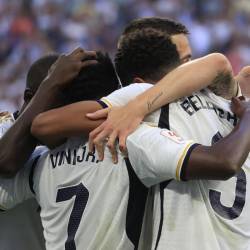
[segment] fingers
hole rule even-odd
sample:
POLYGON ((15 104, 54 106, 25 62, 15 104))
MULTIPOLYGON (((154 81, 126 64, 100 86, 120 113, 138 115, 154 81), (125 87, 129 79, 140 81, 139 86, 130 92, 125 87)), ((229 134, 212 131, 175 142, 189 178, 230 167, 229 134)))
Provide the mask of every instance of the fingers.
POLYGON ((96 59, 97 56, 95 51, 86 51, 83 49, 79 47, 75 49, 72 52, 67 55, 69 57, 75 60, 79 60, 81 61, 88 60, 92 60, 96 59))
POLYGON ((99 62, 96 60, 88 60, 86 61, 82 61, 81 64, 81 68, 87 67, 88 66, 97 64, 99 62))
POLYGON ((97 57, 96 51, 84 51, 84 53, 82 59, 83 60, 85 60, 96 59, 97 57))
POLYGON ((119 137, 119 149, 122 153, 123 155, 127 155, 127 151, 126 144, 127 134, 121 134, 119 137))
POLYGON ((107 147, 108 147, 110 152, 112 156, 112 159, 113 163, 117 164, 118 160, 118 156, 116 148, 116 145, 117 133, 115 130, 110 136, 107 143, 107 147))
POLYGON ((104 129, 105 124, 104 123, 106 122, 103 123, 98 127, 91 132, 90 131, 89 138, 89 150, 90 152, 94 152, 94 140, 99 133, 104 129))
POLYGON ((72 52, 71 52, 67 54, 67 56, 72 57, 76 56, 80 54, 82 54, 83 56, 84 50, 80 47, 75 48, 72 52))
POLYGON ((245 101, 247 99, 243 96, 239 96, 238 98, 242 101, 245 101))
POLYGON ((232 112, 236 114, 239 117, 241 117, 242 113, 244 108, 243 109, 243 104, 241 100, 239 98, 233 97, 232 99, 231 108, 232 112))
POLYGON ((86 116, 87 117, 92 120, 96 120, 100 119, 105 118, 107 117, 110 110, 110 108, 104 108, 106 109, 102 109, 92 113, 87 113, 86 116))
POLYGON ((240 107, 240 102, 242 102, 238 99, 240 98, 233 97, 232 100, 232 104, 231 102, 232 108, 232 109, 236 109, 239 105, 240 107))
POLYGON ((109 133, 107 130, 103 130, 102 132, 97 135, 93 141, 94 146, 98 154, 100 162, 101 161, 103 161, 104 157, 104 151, 106 139, 108 137, 109 133))

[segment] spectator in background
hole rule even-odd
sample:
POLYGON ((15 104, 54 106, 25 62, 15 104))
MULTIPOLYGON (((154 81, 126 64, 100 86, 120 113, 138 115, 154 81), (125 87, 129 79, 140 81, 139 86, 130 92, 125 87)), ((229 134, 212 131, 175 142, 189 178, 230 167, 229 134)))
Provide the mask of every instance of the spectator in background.
POLYGON ((62 52, 70 50, 79 45, 87 49, 99 49, 108 51, 111 55, 115 53, 117 40, 126 23, 132 19, 140 17, 153 16, 169 17, 183 22, 191 32, 190 39, 193 49, 193 56, 197 57, 215 51, 221 52, 228 56, 236 74, 242 66, 250 64, 250 20, 249 16, 250 10, 250 2, 246 0, 170 0, 166 1, 162 0, 45 0, 14 0, 10 1, 0 0, 0 110, 14 110, 20 105, 25 74, 32 62, 46 53, 53 51, 62 52))

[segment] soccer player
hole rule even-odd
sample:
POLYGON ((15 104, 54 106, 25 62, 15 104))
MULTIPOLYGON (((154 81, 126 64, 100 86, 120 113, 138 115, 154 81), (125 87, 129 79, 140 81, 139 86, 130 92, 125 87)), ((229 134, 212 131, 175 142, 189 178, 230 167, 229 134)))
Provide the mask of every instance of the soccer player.
MULTIPOLYGON (((44 240, 42 233, 42 229, 40 217, 38 211, 38 205, 34 198, 21 204, 17 207, 11 210, 4 213, 0 213, 0 228, 1 226, 0 243, 1 249, 10 250, 14 249, 25 250, 29 250, 37 249, 35 250, 45 249, 44 240)), ((34 95, 43 79, 47 76, 50 67, 57 59, 58 55, 54 54, 50 54, 52 55, 47 55, 39 59, 32 64, 27 74, 26 83, 26 87, 24 93, 24 103, 19 112, 16 112, 13 114, 6 112, 1 113, 0 121, 0 137, 12 126, 19 113, 23 111, 34 95)))
MULTIPOLYGON (((237 128, 231 134, 216 145, 211 147, 197 146, 196 153, 189 154, 196 145, 191 141, 185 141, 173 135, 170 130, 154 128, 144 125, 130 137, 130 150, 135 153, 129 158, 133 163, 137 159, 142 160, 151 151, 160 146, 168 151, 163 153, 169 158, 168 164, 162 164, 153 168, 144 164, 130 164, 128 160, 124 161, 120 155, 120 167, 112 163, 110 157, 99 163, 96 153, 89 153, 87 149, 86 140, 77 138, 71 139, 65 144, 51 151, 47 152, 31 160, 27 167, 16 176, 14 183, 7 180, 1 186, 1 204, 7 208, 11 207, 17 203, 31 196, 31 192, 35 193, 41 207, 41 216, 44 228, 47 249, 76 249, 80 248, 93 249, 137 249, 148 190, 144 185, 149 186, 171 178, 178 178, 181 169, 185 167, 186 162, 190 157, 189 166, 202 164, 203 160, 201 156, 206 155, 209 164, 219 169, 228 169, 227 162, 231 168, 235 163, 242 165, 250 149, 249 141, 250 131, 248 125, 250 114, 245 108, 242 113, 242 119, 237 128), (227 151, 232 157, 221 161, 217 160, 218 154, 227 151), (142 138, 148 138, 145 152, 138 143, 142 138), (235 148, 237 148, 237 154, 233 155, 235 148), (30 179, 29 185, 27 179, 30 179)), ((94 74, 100 77, 105 83, 103 74, 94 74)))
MULTIPOLYGON (((39 88, 40 82, 48 74, 48 70, 53 62, 58 58, 54 55, 45 57, 33 64, 27 76, 27 87, 24 93, 24 99, 25 103, 20 111, 23 111, 32 97, 37 91, 36 96, 30 103, 25 111, 20 113, 18 120, 14 123, 14 119, 12 115, 3 116, 0 131, 5 134, 0 141, 0 169, 1 175, 8 176, 13 175, 19 168, 23 166, 30 153, 36 147, 36 140, 30 136, 29 132, 31 123, 29 119, 40 112, 45 110, 55 104, 53 95, 59 91, 61 82, 67 85, 67 80, 77 75, 81 68, 94 62, 90 60, 82 62, 80 61, 86 57, 93 56, 93 52, 85 52, 81 49, 77 49, 69 55, 64 57, 70 57, 71 61, 65 64, 63 57, 56 63, 61 65, 62 72, 64 73, 64 78, 60 80, 58 76, 61 72, 54 72, 54 69, 50 73, 50 78, 46 79, 39 88)), ((7 213, 1 213, 0 217, 2 230, 1 229, 0 242, 1 246, 5 249, 44 249, 44 240, 38 235, 41 234, 41 224, 38 214, 36 213, 37 207, 35 201, 30 201, 7 213), (12 240, 9 239, 12 234, 12 240)), ((4 180, 0 179, 0 184, 4 180)))
MULTIPOLYGON (((193 70, 187 70, 185 73, 183 70, 181 75, 180 71, 181 67, 174 73, 176 74, 170 74, 168 79, 169 83, 174 82, 178 82, 179 78, 185 76, 189 75, 190 78, 192 73, 193 77, 193 79, 194 83, 197 79, 195 74, 194 76, 193 72, 197 72, 196 74, 201 77, 203 76, 204 78, 204 82, 206 81, 207 73, 208 72, 203 71, 203 68, 199 67, 192 71, 193 70), (179 76, 176 72, 180 73, 179 76)), ((159 105, 161 97, 167 94, 165 87, 162 91, 159 91, 159 89, 155 92, 151 93, 151 96, 147 96, 144 100, 145 100, 145 102, 136 102, 139 103, 140 105, 141 108, 141 103, 147 103, 147 106, 142 106, 148 108, 150 105, 150 107, 149 111, 155 104, 159 105), (157 100, 154 99, 156 98, 157 100)), ((223 174, 217 172, 213 168, 213 171, 209 172, 210 173, 205 172, 203 168, 203 171, 199 171, 199 174, 203 174, 203 177, 199 175, 198 175, 196 171, 194 176, 193 174, 193 177, 208 178, 222 178, 223 180, 223 174), (211 172, 214 174, 212 175, 211 176, 211 172), (220 176, 216 175, 220 174, 220 176)), ((229 88, 229 89, 231 93, 225 92, 224 93, 228 97, 233 94, 237 94, 237 85, 231 84, 232 88, 229 88)), ((145 108, 141 110, 139 109, 138 112, 135 108, 136 101, 129 106, 129 111, 133 110, 133 113, 142 115, 141 114, 142 112, 145 108)), ((229 76, 225 74, 221 80, 221 77, 224 74, 218 74, 215 83, 226 79, 224 78, 229 76)), ((217 60, 223 65, 227 65, 226 61, 222 58, 224 57, 219 56, 221 60, 217 60)), ((183 243, 182 247, 186 248, 190 247, 190 249, 195 246, 189 246, 186 241, 185 243, 183 240, 182 244, 183 243)), ((218 246, 218 239, 215 239, 215 241, 211 241, 212 246, 214 245, 218 246)), ((231 176, 235 173, 236 169, 236 168, 235 169, 227 176, 231 176)), ((139 88, 135 88, 129 92, 129 94, 134 93, 132 92, 139 88)), ((211 245, 206 245, 207 249, 211 248, 211 245)), ((215 65, 211 64, 211 69, 214 65, 215 68, 219 66, 215 65)), ((229 116, 229 119, 232 114, 224 112, 229 116)), ((229 83, 233 81, 231 81, 224 81, 224 83, 229 83)), ((127 124, 127 120, 123 120, 124 124, 127 124)), ((159 241, 155 239, 155 243, 159 244, 159 241)), ((229 244, 231 243, 227 241, 223 244, 229 244)), ((246 244, 245 243, 243 239, 242 241, 242 245, 246 244)), ((217 90, 225 90, 225 88, 221 88, 217 90)), ((230 86, 226 85, 225 85, 227 89, 230 86)), ((218 117, 214 117, 214 118, 218 120, 218 117)), ((122 113, 121 112, 117 115, 121 115, 122 113)), ((140 119, 137 118, 137 123, 140 119)), ((208 239, 209 238, 209 234, 207 234, 208 239)), ((197 109, 196 105, 194 108, 197 109)), ((76 115, 77 113, 78 112, 74 113, 76 115)), ((79 108, 78 106, 78 110, 79 112, 79 108)), ((212 123, 208 123, 206 124, 210 124, 212 123)), ((229 227, 227 228, 231 228, 233 227, 229 227)), ((157 236, 157 232, 155 235, 157 236)), ((177 238, 178 234, 176 234, 177 238)), ((239 233, 239 237, 241 237, 240 235, 239 233)), ((118 99, 119 101, 119 98, 115 98, 118 99)), ((232 226, 234 226, 233 223, 232 226)), ((214 63, 216 62, 215 60, 214 63)), ((73 105, 72 108, 73 110, 73 105)), ((224 177, 225 179, 225 174, 224 177)))

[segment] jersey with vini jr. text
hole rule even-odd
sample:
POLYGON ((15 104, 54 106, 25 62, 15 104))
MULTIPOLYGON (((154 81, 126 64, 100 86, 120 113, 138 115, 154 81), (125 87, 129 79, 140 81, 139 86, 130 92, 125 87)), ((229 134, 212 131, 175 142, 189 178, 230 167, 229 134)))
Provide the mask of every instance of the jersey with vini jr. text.
POLYGON ((14 184, 7 181, 0 186, 1 190, 0 204, 8 208, 13 207, 13 195, 18 202, 30 196, 32 190, 41 208, 41 215, 46 243, 46 249, 51 250, 63 249, 122 250, 137 249, 139 240, 147 195, 149 186, 153 185, 165 179, 179 178, 179 174, 185 161, 185 157, 194 144, 192 141, 185 141, 167 130, 154 127, 144 124, 128 138, 128 147, 130 160, 124 160, 120 154, 118 164, 112 164, 111 156, 107 153, 104 161, 99 162, 97 154, 88 152, 88 146, 84 140, 75 138, 54 150, 46 152, 37 157, 34 154, 27 167, 16 176, 14 184), (161 145, 167 152, 162 152, 172 160, 155 168, 147 160, 156 145, 161 145), (3 191, 13 189, 10 193, 3 191), (29 178, 30 186, 26 184, 29 178))

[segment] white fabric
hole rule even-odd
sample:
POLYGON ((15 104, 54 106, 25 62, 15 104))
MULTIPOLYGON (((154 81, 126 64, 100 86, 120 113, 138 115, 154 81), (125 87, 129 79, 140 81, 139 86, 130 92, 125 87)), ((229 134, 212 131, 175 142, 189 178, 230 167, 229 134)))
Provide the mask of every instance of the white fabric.
MULTIPOLYGON (((201 181, 178 182, 173 180, 161 191, 159 185, 155 186, 153 228, 153 242, 152 249, 155 249, 161 220, 161 192, 163 192, 164 199, 163 206, 164 216, 160 239, 158 245, 158 250, 164 249, 173 250, 179 249, 186 250, 196 250, 205 249, 224 250, 235 249, 240 250, 247 249, 250 244, 250 218, 249 214, 250 204, 250 196, 248 195, 250 174, 249 165, 250 162, 248 158, 239 175, 226 181, 211 181, 207 180, 201 181), (237 192, 236 189, 236 180, 238 180, 237 192), (220 200, 215 196, 220 195, 220 200), (246 187, 246 193, 243 192, 246 187), (237 197, 235 202, 236 193, 237 197)), ((170 104, 169 109, 169 114, 165 114, 169 119, 170 129, 187 140, 192 139, 199 143, 206 145, 211 145, 212 138, 218 137, 218 131, 221 136, 227 135, 232 129, 236 122, 236 118, 230 111, 229 102, 215 95, 208 90, 195 93, 191 96, 187 98, 182 98, 178 102, 170 104)), ((136 96, 133 95, 130 99, 129 96, 134 93, 133 88, 138 89, 135 85, 130 85, 127 94, 124 94, 126 100, 119 105, 123 105, 136 96)), ((114 96, 111 95, 107 100, 112 103, 114 96)), ((138 90, 135 94, 139 94, 138 90)))
MULTIPOLYGON (((90 249, 125 250, 134 249, 134 245, 129 237, 129 230, 126 226, 128 213, 130 188, 132 188, 132 193, 137 192, 137 186, 133 187, 134 183, 130 183, 131 173, 130 175, 125 162, 121 155, 119 155, 119 165, 111 164, 111 157, 107 152, 104 162, 98 162, 97 154, 89 154, 88 147, 83 140, 77 139, 71 139, 67 143, 52 151, 49 151, 42 154, 34 170, 33 185, 36 197, 41 207, 41 216, 44 229, 44 234, 46 241, 46 249, 51 250, 64 249, 66 240, 68 236, 67 230, 70 222, 75 222, 73 228, 76 228, 75 241, 76 246, 81 249, 90 249), (78 185, 78 189, 70 196, 70 190, 78 185), (76 220, 80 222, 79 228, 77 228, 76 220), (76 216, 74 220, 71 219, 71 214, 76 216), (86 202, 86 207, 83 206, 84 202, 86 202)), ((30 175, 32 166, 34 161, 31 159, 26 166, 15 178, 15 180, 8 184, 8 180, 0 185, 1 193, 0 202, 5 208, 9 208, 22 200, 32 196, 27 184, 27 179, 30 175)), ((134 167, 134 171, 145 177, 146 183, 152 178, 156 178, 161 172, 167 179, 169 176, 168 172, 175 176, 177 165, 183 162, 177 158, 185 157, 186 150, 190 144, 185 142, 179 144, 174 142, 167 136, 160 135, 161 130, 157 128, 151 128, 160 137, 159 141, 165 141, 176 148, 176 162, 171 162, 171 171, 166 164, 154 169, 145 170, 145 174, 143 169, 134 167)), ((133 148, 133 151, 139 150, 142 157, 149 151, 144 152, 133 140, 138 141, 137 137, 141 138, 141 132, 148 133, 150 132, 147 125, 139 131, 138 129, 139 134, 135 133, 129 140, 133 148)), ((138 158, 136 154, 130 157, 133 163, 138 158)), ((137 224, 136 218, 129 223, 137 224)), ((135 205, 136 200, 132 202, 135 205)), ((158 180, 162 180, 161 176, 158 180)))
POLYGON ((181 138, 175 135, 170 131, 166 129, 161 129, 147 125, 148 124, 143 124, 132 134, 128 137, 127 141, 128 155, 131 163, 134 168, 137 175, 144 184, 149 187, 159 183, 166 180, 175 179, 180 180, 180 174, 182 165, 186 154, 189 148, 193 145, 193 141, 185 141, 181 138))
MULTIPOLYGON (((0 212, 0 250, 41 250, 45 249, 44 238, 42 232, 41 220, 38 211, 37 213, 38 206, 37 202, 33 199, 29 199, 16 207, 8 211, 0 212)), ((0 118, 0 137, 13 125, 14 119, 12 115, 8 115, 0 118)), ((1 201, 5 196, 5 200, 8 196, 5 190, 11 191, 7 188, 10 188, 13 192, 13 185, 9 185, 14 183, 10 179, 6 179, 0 178, 0 183, 1 189, 0 193, 1 201)), ((10 204, 13 208, 13 202, 18 203, 18 200, 14 200, 12 196, 12 202, 5 205, 7 208, 10 204)), ((20 187, 27 187, 28 183, 26 178, 26 182, 20 187)), ((16 187, 21 185, 19 182, 15 183, 16 187)), ((18 189, 18 194, 21 195, 21 189, 18 189)), ((15 197, 20 200, 20 197, 15 197)), ((0 205, 0 209, 2 209, 1 204, 0 205)), ((21 175, 19 173, 17 176, 21 175)))
MULTIPOLYGON (((161 237, 159 242, 158 249, 165 249, 166 245, 170 249, 199 250, 202 244, 202 249, 218 249, 225 250, 234 249, 241 250, 246 249, 250 244, 250 217, 248 212, 250 208, 250 198, 248 194, 249 187, 249 157, 238 176, 225 181, 211 181, 207 180, 199 181, 191 181, 184 183, 180 183, 173 180, 164 190, 164 217, 161 237), (236 192, 236 179, 239 183, 236 192)), ((210 145, 213 137, 219 132, 222 136, 227 135, 232 129, 236 121, 235 116, 229 112, 229 102, 220 97, 218 97, 209 91, 205 91, 202 93, 197 93, 188 98, 184 98, 176 103, 170 104, 169 113, 170 128, 185 138, 191 138, 205 145, 210 145), (186 112, 183 107, 185 102, 186 108, 186 112)), ((160 207, 160 190, 156 189, 155 215, 155 233, 159 227, 160 207)), ((154 238, 154 244, 156 241, 156 232, 154 238)))

